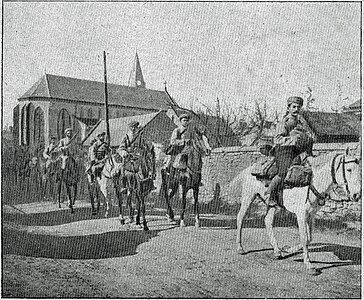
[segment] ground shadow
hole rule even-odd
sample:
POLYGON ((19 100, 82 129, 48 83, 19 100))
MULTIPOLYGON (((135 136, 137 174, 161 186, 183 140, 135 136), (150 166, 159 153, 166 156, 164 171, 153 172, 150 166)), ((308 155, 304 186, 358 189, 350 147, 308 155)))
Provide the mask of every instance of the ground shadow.
POLYGON ((161 230, 151 230, 147 232, 140 230, 133 230, 113 232, 83 236, 73 236, 67 237, 26 233, 28 232, 11 229, 3 229, 2 236, 2 254, 10 254, 26 256, 61 259, 98 259, 107 258, 128 256, 137 254, 136 250, 138 245, 148 241, 152 238, 157 236, 161 230))
MULTIPOLYGON (((23 214, 19 213, 15 214, 7 214, 3 213, 2 216, 3 221, 13 222, 24 225, 29 226, 51 226, 64 224, 86 220, 95 219, 100 219, 104 218, 105 209, 101 207, 97 215, 92 215, 91 204, 90 207, 74 207, 74 213, 70 213, 70 209, 62 209, 56 210, 49 212, 39 213, 23 214)), ((119 208, 115 206, 111 212, 110 217, 115 217, 119 215, 119 208)))
MULTIPOLYGON (((334 254, 340 261, 326 262, 328 261, 311 261, 312 263, 319 264, 323 264, 326 266, 316 267, 317 271, 321 272, 326 269, 328 269, 345 266, 356 265, 361 265, 361 247, 348 246, 339 244, 317 243, 312 243, 309 248, 309 252, 312 253, 330 252, 334 254)), ((295 253, 293 253, 283 257, 283 259, 287 259, 291 257, 297 256, 299 254, 303 251, 299 251, 295 253)), ((294 261, 303 262, 302 258, 294 259, 294 261)))

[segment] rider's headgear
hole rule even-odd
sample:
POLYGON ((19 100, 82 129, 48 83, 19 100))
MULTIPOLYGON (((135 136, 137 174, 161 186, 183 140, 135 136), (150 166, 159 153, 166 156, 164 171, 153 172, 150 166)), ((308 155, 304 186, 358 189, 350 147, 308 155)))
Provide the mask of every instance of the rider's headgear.
POLYGON ((66 128, 64 132, 66 134, 68 133, 66 132, 72 131, 72 128, 66 128))
POLYGON ((185 113, 186 114, 183 114, 179 116, 179 120, 185 119, 190 120, 190 115, 189 115, 185 113))
POLYGON ((101 133, 97 134, 97 137, 104 136, 107 134, 104 132, 99 132, 101 133))
POLYGON ((291 97, 289 97, 287 101, 287 105, 289 106, 290 104, 295 103, 301 106, 302 108, 303 104, 303 100, 304 101, 301 97, 293 96, 291 97))
POLYGON ((138 127, 140 123, 137 121, 132 121, 128 124, 130 128, 138 127))

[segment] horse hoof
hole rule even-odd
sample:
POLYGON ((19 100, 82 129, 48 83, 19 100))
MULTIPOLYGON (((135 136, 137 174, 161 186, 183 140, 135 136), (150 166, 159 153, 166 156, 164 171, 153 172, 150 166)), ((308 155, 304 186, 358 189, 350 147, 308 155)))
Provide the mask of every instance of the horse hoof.
POLYGON ((314 267, 307 269, 307 271, 308 275, 315 276, 319 275, 320 273, 321 272, 314 267))
POLYGON ((94 209, 92 212, 92 215, 96 215, 97 213, 94 209))
POLYGON ((149 230, 148 226, 144 226, 143 229, 145 231, 149 231, 149 230))
POLYGON ((183 220, 181 220, 180 223, 180 227, 186 227, 186 226, 183 220))
POLYGON ((245 255, 248 253, 243 249, 238 249, 237 253, 240 255, 245 255))
POLYGON ((121 225, 125 225, 125 220, 124 219, 120 219, 120 223, 121 225))
POLYGON ((198 228, 196 229, 200 228, 200 226, 199 222, 196 222, 195 224, 195 228, 198 228))
POLYGON ((290 249, 291 247, 287 245, 283 246, 280 250, 282 250, 280 251, 287 254, 290 253, 290 249))
POLYGON ((277 253, 275 253, 274 252, 273 257, 275 260, 279 260, 283 258, 283 256, 281 252, 277 253))

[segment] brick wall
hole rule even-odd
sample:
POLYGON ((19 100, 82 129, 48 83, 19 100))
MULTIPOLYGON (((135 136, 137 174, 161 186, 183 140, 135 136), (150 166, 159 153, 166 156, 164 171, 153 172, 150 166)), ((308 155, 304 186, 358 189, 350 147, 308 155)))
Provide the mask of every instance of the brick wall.
MULTIPOLYGON (((233 180, 237 181, 237 176, 246 168, 250 166, 262 156, 257 147, 227 147, 225 148, 216 148, 209 157, 205 157, 202 172, 202 179, 203 185, 200 190, 200 197, 202 202, 208 203, 220 196, 221 201, 232 204, 240 201, 241 188, 239 184, 230 184, 233 180), (228 192, 229 197, 226 196, 228 192)), ((323 217, 327 216, 343 214, 349 210, 356 215, 361 215, 361 201, 356 203, 327 201, 326 205, 321 209, 318 215, 323 217)), ((334 143, 329 144, 314 144, 314 155, 322 156, 325 154, 336 151, 344 152, 347 146, 351 149, 357 148, 358 143, 348 143, 344 144, 334 143)))

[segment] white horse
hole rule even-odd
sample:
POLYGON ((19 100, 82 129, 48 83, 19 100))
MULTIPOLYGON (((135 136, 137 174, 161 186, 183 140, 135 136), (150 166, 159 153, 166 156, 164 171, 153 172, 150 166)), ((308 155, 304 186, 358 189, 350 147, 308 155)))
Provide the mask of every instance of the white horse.
MULTIPOLYGON (((321 167, 317 165, 317 161, 323 158, 308 158, 313 170, 313 177, 311 185, 320 193, 325 192, 330 199, 341 201, 358 201, 361 196, 361 171, 359 160, 353 156, 348 154, 348 149, 345 154, 329 154, 329 161, 321 167)), ((290 254, 295 253, 301 249, 303 250, 303 260, 309 274, 314 275, 318 275, 317 271, 310 261, 308 251, 308 246, 312 239, 312 233, 313 217, 320 207, 318 203, 318 198, 309 187, 298 187, 290 189, 285 189, 283 193, 283 202, 286 209, 296 215, 300 234, 300 244, 296 246, 285 249, 280 249, 274 234, 273 227, 274 216, 276 209, 275 207, 268 207, 265 217, 265 224, 267 232, 274 250, 274 258, 282 258, 283 253, 290 254)), ((243 219, 251 203, 257 198, 263 199, 264 192, 266 188, 264 184, 251 175, 252 166, 243 171, 240 176, 244 189, 241 196, 241 207, 237 217, 237 237, 236 239, 238 254, 246 254, 242 241, 242 225, 243 219)))
POLYGON ((120 175, 120 173, 123 167, 123 164, 117 160, 115 155, 111 155, 107 157, 100 177, 96 177, 95 182, 91 182, 90 175, 88 175, 89 184, 89 188, 91 200, 92 210, 93 214, 97 214, 94 206, 94 202, 95 196, 97 199, 97 210, 100 205, 100 199, 97 192, 96 187, 96 181, 99 188, 105 199, 105 217, 109 217, 114 201, 120 201, 116 184, 116 180, 120 175))

